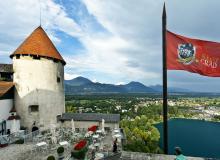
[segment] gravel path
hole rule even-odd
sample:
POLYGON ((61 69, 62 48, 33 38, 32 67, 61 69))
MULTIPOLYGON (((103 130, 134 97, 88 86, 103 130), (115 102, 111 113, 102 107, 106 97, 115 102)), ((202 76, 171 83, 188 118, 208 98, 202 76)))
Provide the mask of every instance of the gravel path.
MULTIPOLYGON (((46 149, 40 150, 36 150, 36 145, 32 144, 12 144, 4 148, 0 148, 0 160, 46 160, 49 155, 51 155, 55 156, 56 159, 57 157, 57 150, 56 152, 57 147, 53 150, 46 149)), ((65 157, 70 154, 70 150, 66 148, 64 152, 64 155, 65 157)))
POLYGON ((3 148, 0 148, 0 160, 19 160, 19 158, 21 155, 25 155, 25 154, 27 151, 32 149, 33 147, 33 145, 31 144, 12 144, 8 146, 3 148))

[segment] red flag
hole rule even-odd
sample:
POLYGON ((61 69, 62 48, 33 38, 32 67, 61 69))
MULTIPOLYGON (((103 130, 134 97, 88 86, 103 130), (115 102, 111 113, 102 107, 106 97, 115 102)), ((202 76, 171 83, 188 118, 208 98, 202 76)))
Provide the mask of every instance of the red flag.
POLYGON ((191 72, 196 73, 207 76, 214 77, 220 77, 220 43, 189 38, 175 34, 169 31, 168 30, 166 34, 167 42, 167 69, 170 70, 185 70, 191 72))

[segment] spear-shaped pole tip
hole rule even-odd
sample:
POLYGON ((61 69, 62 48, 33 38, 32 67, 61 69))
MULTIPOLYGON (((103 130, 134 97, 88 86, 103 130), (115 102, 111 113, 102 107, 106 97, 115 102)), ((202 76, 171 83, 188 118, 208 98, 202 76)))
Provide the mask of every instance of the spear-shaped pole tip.
POLYGON ((165 19, 166 15, 166 8, 165 1, 163 7, 163 13, 162 15, 165 19))

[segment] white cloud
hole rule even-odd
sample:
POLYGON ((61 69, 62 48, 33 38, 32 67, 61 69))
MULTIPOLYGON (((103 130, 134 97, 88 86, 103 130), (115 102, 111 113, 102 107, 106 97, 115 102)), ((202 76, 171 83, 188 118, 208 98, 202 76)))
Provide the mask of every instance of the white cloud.
MULTIPOLYGON (((108 47, 102 49, 103 53, 96 58, 95 64, 90 67, 93 68, 98 68, 102 66, 103 72, 111 74, 114 78, 116 75, 119 81, 139 80, 147 84, 161 84, 162 74, 162 67, 161 34, 161 21, 163 0, 154 1, 154 0, 141 1, 125 0, 116 1, 112 0, 83 0, 90 14, 94 15, 99 23, 111 33, 111 35, 107 34, 103 41, 108 47), (110 38, 119 39, 126 45, 121 45, 115 41, 115 43, 108 43, 110 38), (115 50, 111 48, 118 48, 115 50)), ((184 6, 181 4, 182 0, 172 2, 168 1, 168 21, 169 27, 175 31, 180 31, 180 33, 187 33, 187 36, 195 37, 195 35, 205 39, 216 40, 220 39, 218 35, 220 23, 213 18, 213 15, 218 15, 219 11, 218 7, 219 1, 215 0, 211 3, 203 0, 199 4, 195 1, 188 0, 184 6), (201 15, 206 18, 201 19, 201 15), (214 8, 211 11, 210 8, 214 8)), ((219 92, 219 87, 216 87, 219 82, 219 78, 212 79, 189 73, 187 74, 182 71, 177 72, 170 72, 169 85, 187 88, 196 88, 196 90, 210 91, 211 90, 219 92), (195 80, 196 79, 203 82, 202 84, 198 84, 195 80), (207 88, 200 87, 206 84, 207 88), (190 81, 188 84, 183 82, 190 81), (176 77, 181 77, 181 80, 180 80, 176 77)), ((91 60, 94 55, 97 55, 98 50, 94 50, 90 51, 91 48, 98 48, 89 41, 85 43, 91 45, 87 47, 88 51, 83 58, 91 60)), ((93 40, 99 42, 96 44, 101 44, 96 36, 93 40)))
MULTIPOLYGON (((161 84, 161 70, 162 66, 161 59, 162 55, 161 50, 161 16, 163 0, 139 0, 138 2, 133 0, 79 0, 84 3, 89 12, 94 18, 107 31, 100 31, 93 28, 89 18, 82 13, 76 18, 81 19, 81 24, 77 24, 71 16, 75 11, 68 11, 63 4, 67 2, 63 0, 61 4, 56 3, 52 0, 41 0, 42 6, 42 24, 51 39, 57 44, 63 40, 56 33, 57 30, 64 32, 70 36, 78 38, 84 48, 78 54, 65 55, 64 59, 67 61, 65 78, 71 79, 79 75, 95 75, 98 77, 88 76, 88 78, 101 80, 106 83, 128 82, 132 80, 144 82, 146 84, 161 84)), ((12 0, 8 1, 0 0, 0 6, 2 9, 0 12, 0 56, 3 57, 12 53, 16 48, 39 24, 39 0, 12 0)), ((199 4, 195 1, 187 0, 183 7, 180 0, 173 2, 167 1, 169 28, 182 34, 199 36, 204 35, 204 38, 212 38, 209 40, 219 40, 218 34, 220 23, 213 18, 213 15, 218 15, 219 11, 218 6, 219 2, 215 0, 211 3, 203 0, 199 4)), ((219 79, 212 80, 183 72, 174 73, 169 75, 170 81, 169 85, 171 84, 181 87, 179 81, 189 82, 184 87, 186 88, 188 84, 192 82, 191 86, 196 86, 202 88, 194 82, 194 78, 201 82, 215 84, 219 84, 219 79), (193 77, 192 79, 187 77, 193 77)), ((213 84, 212 88, 216 88, 213 84)))
POLYGON ((120 82, 116 83, 116 85, 125 85, 127 83, 125 82, 120 82))
MULTIPOLYGON (((84 21, 83 26, 79 26, 74 20, 69 17, 64 7, 51 0, 41 1, 42 15, 42 25, 46 30, 53 42, 58 43, 62 41, 56 34, 56 30, 62 31, 71 36, 78 38, 85 48, 85 50, 80 54, 72 55, 64 57, 67 62, 66 69, 71 68, 71 71, 64 77, 71 77, 71 73, 79 75, 86 72, 91 72, 98 73, 112 77, 104 82, 111 82, 113 78, 116 81, 147 80, 152 80, 161 76, 150 69, 153 67, 147 64, 154 59, 155 55, 149 58, 147 55, 155 53, 152 46, 147 46, 142 42, 143 40, 147 43, 152 43, 146 37, 144 28, 148 26, 148 22, 145 22, 143 16, 139 16, 145 12, 145 8, 142 6, 145 5, 145 1, 141 1, 136 7, 140 9, 134 9, 131 15, 130 10, 133 6, 134 2, 130 1, 128 5, 126 1, 120 1, 116 3, 113 1, 83 1, 89 11, 96 19, 108 32, 91 32, 92 30, 88 29, 88 21, 84 21)), ((30 32, 39 25, 39 1, 21 0, 12 0, 10 1, 0 1, 0 6, 7 9, 0 15, 0 19, 4 19, 5 23, 0 25, 0 35, 5 38, 0 40, 0 46, 4 54, 11 54, 30 32)), ((152 1, 155 6, 159 4, 152 1)))
POLYGON ((97 79, 93 79, 92 82, 96 83, 97 81, 98 83, 97 79))
MULTIPOLYGON (((155 67, 155 69, 160 71, 161 66, 151 62, 160 60, 159 53, 154 50, 160 43, 160 41, 154 42, 149 37, 153 36, 158 37, 157 27, 150 27, 152 26, 151 22, 154 21, 154 17, 144 16, 153 13, 161 14, 156 9, 160 8, 162 3, 152 1, 140 1, 140 3, 136 3, 133 1, 117 1, 117 4, 115 1, 83 0, 88 10, 96 19, 108 32, 100 34, 94 34, 86 33, 84 37, 80 37, 81 43, 85 46, 86 50, 83 54, 70 56, 66 58, 67 62, 67 66, 72 68, 79 72, 84 72, 88 71, 93 72, 97 72, 109 75, 113 77, 105 82, 109 82, 113 79, 120 81, 123 80, 127 81, 136 80, 144 81, 146 83, 157 83, 161 75, 151 68, 155 67), (155 8, 148 10, 144 7, 151 3, 155 8)), ((160 19, 155 20, 159 23, 160 19)))
POLYGON ((66 80, 70 80, 80 76, 81 75, 76 74, 72 74, 64 73, 64 79, 66 80))
MULTIPOLYGON (((0 5, 2 9, 0 12, 0 44, 1 50, 5 53, 6 51, 8 55, 12 53, 18 46, 34 29, 40 25, 40 6, 38 0, 16 0, 4 1, 0 1, 0 5)), ((54 30, 58 29, 72 36, 77 36, 75 37, 81 36, 82 33, 79 26, 75 23, 73 19, 69 18, 68 16, 62 7, 51 0, 41 0, 42 16, 42 25, 49 35, 49 36, 55 43, 59 43, 61 40, 56 35, 54 30)))
POLYGON ((82 32, 80 27, 74 20, 70 18, 62 7, 62 6, 55 3, 51 0, 47 0, 45 1, 41 1, 42 11, 42 23, 46 28, 51 29, 57 29, 66 33, 74 37, 78 37, 82 36, 82 32))

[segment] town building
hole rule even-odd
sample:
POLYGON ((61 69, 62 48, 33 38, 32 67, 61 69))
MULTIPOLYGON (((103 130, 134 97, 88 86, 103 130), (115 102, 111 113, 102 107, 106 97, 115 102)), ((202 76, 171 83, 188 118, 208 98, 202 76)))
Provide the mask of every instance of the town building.
POLYGON ((11 109, 13 108, 14 94, 14 86, 13 82, 0 81, 0 135, 3 135, 7 133, 7 122, 6 124, 8 117, 9 119, 11 109))

